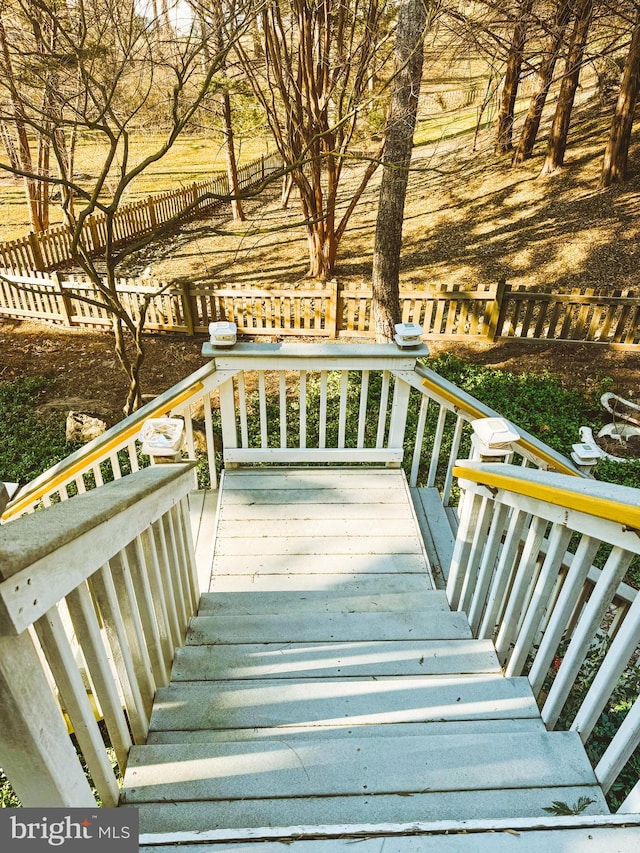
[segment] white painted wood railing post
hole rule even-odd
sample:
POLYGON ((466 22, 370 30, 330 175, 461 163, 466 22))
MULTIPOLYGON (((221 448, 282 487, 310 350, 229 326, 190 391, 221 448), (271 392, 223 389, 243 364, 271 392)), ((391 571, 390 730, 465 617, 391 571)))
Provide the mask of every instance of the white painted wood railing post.
POLYGON ((564 526, 555 524, 550 535, 548 549, 521 627, 519 631, 505 672, 506 676, 516 676, 521 674, 528 656, 532 649, 536 633, 551 598, 553 589, 573 532, 564 526))
POLYGON ((236 423, 235 402, 233 379, 230 378, 220 386, 219 392, 221 425, 223 446, 224 450, 235 449, 238 447, 238 440, 236 423))
POLYGON ((626 666, 640 643, 640 595, 637 595, 620 629, 612 643, 598 672, 592 683, 572 724, 572 730, 578 731, 584 741, 588 738, 626 666))
POLYGON ((53 607, 35 623, 35 629, 61 697, 61 702, 70 718, 78 742, 103 805, 111 807, 117 805, 119 794, 117 783, 107 755, 85 684, 76 663, 73 651, 58 609, 53 607))
MULTIPOLYGON (((407 420, 409 399, 411 386, 396 375, 392 401, 391 412, 391 418, 389 431, 388 444, 389 448, 403 448, 407 420)), ((401 463, 388 463, 389 466, 399 467, 401 463)))
POLYGON ((0 636, 0 751, 4 769, 23 806, 56 807, 95 806, 95 801, 72 744, 68 737, 65 723, 43 672, 41 663, 29 633, 25 632, 17 636, 0 636), (32 712, 37 707, 37 715, 32 712))
POLYGON ((469 564, 469 557, 471 553, 476 528, 483 501, 481 496, 476 493, 466 495, 463 504, 449 575, 447 587, 447 596, 452 609, 460 609, 460 598, 469 564))
POLYGON ((572 562, 544 635, 540 643, 529 673, 529 678, 534 694, 537 698, 542 691, 545 679, 564 634, 571 622, 572 613, 580 596, 600 543, 598 540, 583 535, 573 557, 572 562))
POLYGON ((624 576, 633 556, 631 553, 619 547, 614 547, 603 569, 600 577, 587 603, 550 691, 542 711, 542 718, 549 729, 555 726, 590 645, 601 624, 603 616, 624 576))

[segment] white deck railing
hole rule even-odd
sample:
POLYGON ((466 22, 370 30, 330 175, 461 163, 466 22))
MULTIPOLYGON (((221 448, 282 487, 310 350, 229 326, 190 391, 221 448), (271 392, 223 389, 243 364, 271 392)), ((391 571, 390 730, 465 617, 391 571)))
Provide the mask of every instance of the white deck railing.
MULTIPOLYGON (((438 376, 419 361, 428 351, 408 352, 391 345, 239 345, 222 353, 205 346, 210 363, 28 485, 8 507, 3 520, 15 519, 43 504, 66 500, 72 491, 88 491, 139 467, 138 434, 144 420, 168 413, 185 418, 187 456, 200 459, 200 476, 215 489, 219 467, 246 464, 406 464, 410 486, 438 486, 444 507, 452 501, 456 476, 463 486, 458 536, 448 587, 453 606, 466 610, 476 634, 493 637, 509 674, 527 672, 543 705, 543 715, 550 727, 555 724, 585 654, 603 629, 613 641, 585 707, 572 724, 587 736, 593 726, 593 715, 608 698, 625 664, 624 656, 640 642, 640 605, 635 590, 623 583, 624 572, 639 548, 638 492, 618 489, 612 499, 605 484, 584 479, 570 461, 525 432, 513 446, 515 465, 483 465, 458 461, 466 454, 470 420, 500 415, 438 376), (561 640, 570 644, 547 698, 545 693, 555 670, 549 668, 561 640), (568 500, 571 494, 583 495, 577 507, 568 500), (486 480, 491 471, 501 478, 498 484, 486 480), (617 516, 607 515, 613 501, 617 516), (203 439, 197 448, 197 428, 203 439), (551 487, 536 492, 539 483, 551 487)), ((640 706, 638 702, 597 769, 606 789, 640 739, 640 706)), ((638 787, 623 808, 640 811, 638 787)), ((191 469, 183 475, 185 492, 195 484, 191 469)))
MULTIPOLYGON (((625 597, 617 595, 626 573, 640 553, 640 510, 638 490, 495 463, 464 462, 453 469, 463 491, 460 520, 447 591, 452 606, 467 613, 475 637, 492 638, 507 676, 527 675, 541 707, 546 728, 555 729, 586 658, 605 643, 606 653, 578 710, 567 722, 587 742, 629 662, 637 656, 640 639, 640 597, 628 587, 625 597), (594 583, 585 585, 596 564, 602 566, 594 583)), ((608 792, 640 742, 640 699, 638 697, 594 769, 604 791, 608 792)), ((640 811, 640 781, 620 807, 622 812, 640 811)))
MULTIPOLYGON (((205 345, 210 362, 145 406, 23 487, 4 513, 3 520, 9 520, 36 508, 94 488, 150 463, 139 455, 139 432, 145 420, 167 414, 184 417, 186 429, 185 456, 199 459, 202 482, 215 489, 220 465, 247 462, 289 462, 398 463, 404 458, 411 486, 440 484, 445 506, 450 502, 453 468, 470 420, 500 415, 420 363, 429 350, 403 351, 392 345, 239 344, 223 353, 205 345), (447 424, 454 424, 452 444, 445 442, 447 424)), ((514 450, 524 464, 581 475, 569 460, 534 437, 522 432, 514 450)))
POLYGON ((96 718, 103 718, 119 771, 123 774, 132 742, 145 742, 155 690, 167 684, 175 648, 183 643, 189 619, 197 606, 199 590, 185 498, 193 484, 192 465, 160 466, 120 480, 81 498, 22 518, 0 529, 0 753, 3 767, 23 806, 95 806, 95 799, 66 729, 72 729, 102 805, 115 806, 119 797, 118 781, 96 718))

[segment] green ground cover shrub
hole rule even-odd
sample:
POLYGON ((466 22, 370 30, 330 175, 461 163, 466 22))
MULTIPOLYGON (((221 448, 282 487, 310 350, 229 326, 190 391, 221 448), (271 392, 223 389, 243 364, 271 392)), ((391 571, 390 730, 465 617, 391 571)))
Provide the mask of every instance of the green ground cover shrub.
MULTIPOLYGON (((609 385, 606 379, 592 392, 588 394, 564 387, 558 379, 550 374, 513 373, 470 363, 450 354, 444 354, 428 362, 428 366, 442 376, 497 411, 503 416, 564 455, 569 456, 573 445, 579 441, 580 426, 590 425, 601 426, 604 422, 604 413, 599 401, 602 390, 609 385)), ((597 479, 640 489, 640 460, 625 462, 604 459, 596 465, 595 475, 597 479)))
MULTIPOLYGON (((640 690, 640 665, 635 655, 625 669, 618 681, 604 709, 585 744, 585 748, 593 768, 597 765, 636 699, 640 690)), ((597 635, 589 650, 556 725, 556 730, 568 730, 572 722, 579 710, 611 644, 610 638, 606 635, 597 635)), ((617 810, 640 777, 640 748, 636 748, 624 768, 605 797, 612 812, 617 810)), ((564 641, 560 647, 555 665, 551 670, 545 685, 546 692, 550 688, 554 672, 567 650, 568 642, 564 641)))
POLYGON ((8 383, 0 383, 0 480, 26 483, 70 453, 75 448, 66 442, 65 431, 65 417, 60 412, 42 413, 37 410, 51 382, 41 377, 27 377, 8 383))

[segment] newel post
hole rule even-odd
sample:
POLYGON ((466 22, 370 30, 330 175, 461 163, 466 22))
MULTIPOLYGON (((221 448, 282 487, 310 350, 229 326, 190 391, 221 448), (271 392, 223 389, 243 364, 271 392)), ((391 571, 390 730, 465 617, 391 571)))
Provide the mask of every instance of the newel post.
POLYGON ((486 335, 487 339, 494 342, 498 336, 499 331, 501 327, 501 318, 503 314, 504 298, 507 287, 506 279, 502 279, 498 281, 489 319, 486 335))
POLYGON ((328 295, 328 300, 325 324, 325 331, 329 338, 334 339, 337 337, 338 329, 338 320, 340 316, 339 307, 340 301, 338 280, 334 278, 327 283, 328 295))
POLYGON ((45 676, 30 634, 26 631, 19 635, 0 635, 0 753, 3 767, 23 806, 46 807, 95 807, 95 800, 67 731, 64 720, 45 676))

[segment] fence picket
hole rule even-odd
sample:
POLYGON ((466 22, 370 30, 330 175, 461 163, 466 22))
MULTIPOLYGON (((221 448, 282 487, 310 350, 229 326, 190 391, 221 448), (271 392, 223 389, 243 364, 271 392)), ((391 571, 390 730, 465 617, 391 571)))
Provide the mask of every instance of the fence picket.
MULTIPOLYGON (((593 287, 564 293, 527 292, 523 287, 500 283, 497 288, 487 285, 469 290, 454 284, 446 290, 414 290, 401 292, 402 321, 421 324, 425 338, 470 338, 496 340, 502 338, 553 339, 602 343, 624 348, 640 344, 640 302, 628 288, 613 296, 596 296, 593 287)), ((181 284, 172 289, 156 279, 119 279, 117 289, 123 306, 135 320, 139 318, 144 298, 150 296, 145 327, 148 332, 179 331, 190 335, 208 332, 209 323, 222 319, 236 322, 239 334, 256 335, 309 335, 333 338, 343 335, 373 338, 373 302, 370 287, 340 289, 336 280, 293 290, 288 289, 252 290, 229 284, 219 288, 205 283, 181 284)), ((80 277, 33 272, 29 275, 12 269, 0 270, 0 316, 46 320, 58 324, 103 328, 111 324, 111 316, 95 284, 80 277)))

